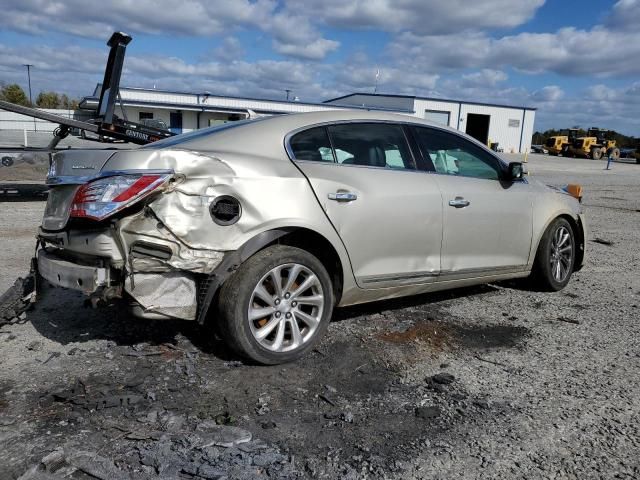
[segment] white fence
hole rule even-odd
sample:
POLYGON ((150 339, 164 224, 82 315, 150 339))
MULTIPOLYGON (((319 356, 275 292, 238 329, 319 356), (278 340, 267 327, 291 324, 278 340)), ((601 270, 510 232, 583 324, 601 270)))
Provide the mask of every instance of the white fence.
MULTIPOLYGON (((31 117, 8 111, 0 110, 0 131, 4 130, 23 131, 53 132, 58 126, 58 124, 39 119, 35 119, 31 117)), ((37 109, 45 112, 55 114, 67 118, 79 120, 87 120, 92 117, 90 113, 78 110, 54 109, 37 109)))

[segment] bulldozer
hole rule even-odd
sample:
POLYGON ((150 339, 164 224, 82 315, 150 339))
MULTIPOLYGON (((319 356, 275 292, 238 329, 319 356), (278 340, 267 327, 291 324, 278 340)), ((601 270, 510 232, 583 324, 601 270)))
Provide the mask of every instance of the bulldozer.
POLYGON ((553 155, 558 156, 564 154, 569 145, 573 143, 574 139, 578 137, 578 129, 573 128, 571 129, 565 129, 560 132, 560 135, 549 137, 545 142, 544 146, 548 151, 549 155, 553 155))
POLYGON ((615 140, 610 138, 610 131, 606 129, 594 128, 590 128, 586 136, 575 138, 571 144, 566 148, 566 154, 599 160, 604 156, 617 160, 620 158, 620 151, 616 144, 615 140))

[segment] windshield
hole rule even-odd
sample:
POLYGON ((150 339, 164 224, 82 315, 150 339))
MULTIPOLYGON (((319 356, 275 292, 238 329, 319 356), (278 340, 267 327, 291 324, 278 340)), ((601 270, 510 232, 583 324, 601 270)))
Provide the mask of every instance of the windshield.
POLYGON ((244 120, 228 122, 224 124, 202 129, 191 131, 191 132, 174 136, 145 145, 140 149, 155 148, 161 148, 172 147, 192 140, 197 139, 218 133, 219 132, 244 125, 253 122, 261 120, 262 119, 246 119, 244 120))

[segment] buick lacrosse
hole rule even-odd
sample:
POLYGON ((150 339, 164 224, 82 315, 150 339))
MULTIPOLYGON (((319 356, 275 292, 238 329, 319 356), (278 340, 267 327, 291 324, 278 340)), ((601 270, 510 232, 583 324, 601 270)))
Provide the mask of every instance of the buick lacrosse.
POLYGON ((583 263, 585 248, 585 219, 578 197, 580 188, 551 188, 526 176, 520 163, 506 163, 498 155, 461 132, 407 116, 360 110, 339 110, 260 118, 191 132, 130 150, 63 151, 53 156, 47 181, 50 193, 38 239, 37 263, 39 274, 53 285, 83 291, 94 305, 125 301, 136 316, 158 319, 174 318, 200 322, 213 322, 221 336, 240 355, 258 363, 273 364, 291 361, 313 348, 325 331, 335 307, 528 276, 537 289, 560 291, 583 263))

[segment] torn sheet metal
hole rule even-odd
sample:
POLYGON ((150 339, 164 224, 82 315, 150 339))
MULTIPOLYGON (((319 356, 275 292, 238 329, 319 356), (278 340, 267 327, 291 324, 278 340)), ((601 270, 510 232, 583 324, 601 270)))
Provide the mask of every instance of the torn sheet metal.
POLYGON ((146 312, 155 313, 185 320, 195 320, 197 308, 197 284, 194 278, 185 272, 164 272, 162 273, 136 273, 127 277, 125 281, 125 289, 143 308, 146 312))
POLYGON ((121 220, 120 229, 120 234, 129 256, 128 261, 128 268, 134 272, 159 272, 171 270, 184 270, 196 273, 210 274, 218 265, 224 256, 224 252, 208 249, 198 249, 192 248, 155 217, 152 212, 142 212, 134 216, 128 217, 121 220), (169 258, 162 258, 158 256, 137 254, 134 247, 138 242, 144 242, 149 245, 156 245, 170 251, 169 258))

